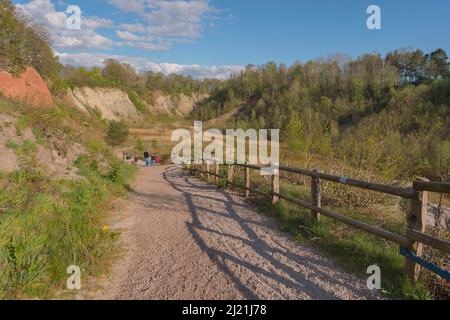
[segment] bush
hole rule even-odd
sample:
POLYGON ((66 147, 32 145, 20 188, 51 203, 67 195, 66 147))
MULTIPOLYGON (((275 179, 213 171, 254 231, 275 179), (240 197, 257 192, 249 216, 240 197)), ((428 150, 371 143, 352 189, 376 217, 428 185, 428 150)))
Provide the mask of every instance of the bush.
POLYGON ((145 143, 142 139, 138 138, 135 145, 135 149, 141 153, 143 153, 145 151, 146 147, 145 148, 145 143))
POLYGON ((129 98, 135 106, 137 110, 144 113, 148 111, 147 107, 146 106, 142 101, 136 92, 134 92, 131 88, 130 90, 129 88, 128 93, 129 98))
POLYGON ((107 132, 107 139, 106 139, 108 143, 114 146, 117 146, 123 143, 128 139, 129 131, 127 126, 124 121, 120 120, 122 121, 110 121, 109 124, 107 132))

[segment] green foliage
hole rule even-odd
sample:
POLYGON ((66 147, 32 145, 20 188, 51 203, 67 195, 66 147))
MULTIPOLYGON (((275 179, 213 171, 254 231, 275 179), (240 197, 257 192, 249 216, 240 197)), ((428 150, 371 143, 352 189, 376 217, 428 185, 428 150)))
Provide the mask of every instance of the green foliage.
POLYGON ((143 153, 145 150, 146 149, 144 140, 143 140, 139 138, 136 141, 135 145, 135 149, 141 153, 143 153))
POLYGON ((61 79, 54 79, 52 83, 50 88, 51 92, 54 96, 63 96, 68 93, 67 92, 69 88, 69 84, 65 81, 61 79))
POLYGON ((95 87, 113 87, 117 86, 117 81, 110 79, 104 77, 100 68, 87 69, 83 67, 76 68, 69 66, 65 66, 63 70, 63 78, 66 83, 72 87, 80 87, 84 86, 95 87))
POLYGON ((10 140, 9 140, 5 142, 5 147, 9 149, 16 150, 18 147, 18 145, 14 142, 10 140))
POLYGON ((151 141, 151 145, 153 149, 156 149, 159 145, 159 143, 157 139, 152 139, 151 141))
POLYGON ((13 115, 18 120, 13 124, 20 132, 31 127, 37 141, 26 140, 19 142, 7 141, 5 145, 14 150, 19 160, 19 169, 10 173, 0 173, 0 288, 0 298, 53 298, 64 290, 67 277, 66 268, 74 263, 83 269, 88 277, 101 271, 113 247, 114 233, 102 231, 109 203, 116 197, 122 197, 129 188, 128 184, 136 169, 115 159, 111 149, 103 141, 102 136, 105 132, 104 123, 88 117, 74 108, 61 104, 51 108, 37 108, 0 98, 1 112, 13 115), (63 155, 69 146, 80 145, 79 150, 86 150, 85 154, 78 159, 75 164, 82 179, 68 180, 59 180, 53 176, 49 176, 36 159, 38 145, 56 150, 63 155))
POLYGON ((127 126, 123 120, 119 120, 121 121, 110 121, 108 126, 107 135, 106 139, 108 143, 114 146, 117 146, 123 143, 128 139, 129 131, 127 126))
MULTIPOLYGON (((43 237, 32 233, 23 233, 19 232, 10 234, 8 238, 3 241, 0 251, 0 260, 3 266, 2 271, 3 287, 0 288, 7 292, 14 290, 16 294, 20 294, 25 289, 27 285, 40 280, 44 276, 47 266, 47 260, 48 256, 43 237)), ((0 281, 0 287, 2 284, 0 279, 0 281)))
POLYGON ((215 87, 219 85, 220 81, 212 79, 198 80, 193 79, 190 77, 186 77, 181 75, 173 74, 166 76, 161 73, 157 73, 149 71, 144 74, 145 85, 146 89, 154 92, 156 91, 160 91, 165 94, 169 95, 173 97, 177 97, 181 94, 190 95, 196 92, 202 93, 206 93, 215 87))
POLYGON ((377 54, 367 54, 353 60, 339 56, 298 64, 288 67, 282 64, 269 63, 260 67, 248 66, 241 74, 221 83, 213 89, 209 98, 198 104, 191 114, 191 119, 208 120, 239 109, 228 123, 227 127, 254 128, 281 128, 281 137, 286 146, 285 161, 290 158, 300 159, 303 166, 308 166, 314 154, 333 160, 334 168, 344 174, 386 182, 413 179, 419 175, 433 179, 448 180, 448 154, 444 151, 450 138, 450 86, 448 58, 444 50, 440 49, 426 54, 419 50, 402 52, 394 51, 383 57, 377 54))
POLYGON ((69 66, 65 66, 62 72, 64 83, 54 83, 56 91, 64 91, 66 82, 70 87, 79 87, 83 86, 96 87, 116 87, 128 93, 129 98, 140 112, 148 113, 147 105, 152 105, 156 102, 154 94, 161 93, 172 96, 173 99, 177 99, 182 94, 190 96, 195 93, 206 93, 220 82, 217 80, 196 80, 189 77, 178 75, 173 75, 165 76, 159 73, 148 72, 144 74, 138 74, 134 68, 130 65, 113 59, 108 59, 104 61, 104 67, 88 69, 80 67, 76 68, 69 66))
POLYGON ((112 246, 113 234, 102 231, 102 216, 99 209, 107 200, 116 195, 121 195, 129 188, 127 184, 132 177, 135 169, 114 159, 106 158, 108 166, 102 169, 95 159, 100 155, 96 154, 81 156, 76 162, 80 173, 87 178, 81 181, 52 181, 39 170, 20 169, 2 178, 8 180, 7 186, 0 195, 0 207, 8 209, 0 218, 0 293, 7 298, 33 297, 37 295, 41 297, 51 297, 55 290, 63 285, 67 277, 66 267, 73 264, 79 265, 91 275, 98 271, 98 261, 106 257, 112 246))
POLYGON ((124 87, 126 87, 136 82, 139 78, 135 70, 131 65, 124 63, 120 63, 119 61, 112 59, 108 59, 104 61, 104 67, 102 70, 102 74, 105 78, 118 83, 119 84, 124 87))
POLYGON ((143 113, 147 113, 148 111, 147 107, 146 106, 141 100, 139 96, 131 89, 128 90, 128 95, 130 99, 135 106, 137 110, 143 113))
POLYGON ((10 0, 0 0, 0 69, 5 69, 15 74, 19 74, 28 66, 32 66, 42 75, 51 81, 58 81, 60 74, 61 66, 49 45, 49 35, 47 31, 43 26, 36 23, 29 17, 24 14, 14 7, 10 0))
POLYGON ((287 155, 292 158, 297 157, 295 158, 301 157, 307 167, 313 154, 329 154, 331 150, 331 136, 327 125, 320 116, 321 115, 311 110, 306 110, 305 114, 299 115, 295 113, 291 115, 289 123, 286 129, 285 138, 287 149, 287 155))

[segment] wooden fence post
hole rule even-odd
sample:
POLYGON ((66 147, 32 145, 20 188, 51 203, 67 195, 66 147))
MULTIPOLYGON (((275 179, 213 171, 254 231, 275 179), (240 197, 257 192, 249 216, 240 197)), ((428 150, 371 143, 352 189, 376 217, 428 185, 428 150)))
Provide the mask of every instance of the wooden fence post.
POLYGON ((234 166, 232 165, 228 165, 228 169, 227 182, 227 188, 230 189, 231 189, 234 178, 234 166))
POLYGON ((202 164, 200 165, 201 175, 200 173, 200 178, 203 178, 201 179, 205 178, 206 174, 204 173, 205 171, 205 161, 202 161, 202 164))
MULTIPOLYGON (((279 174, 279 170, 277 170, 277 172, 272 175, 272 192, 275 193, 279 193, 280 191, 280 185, 279 174)), ((272 195, 272 204, 276 204, 279 200, 279 197, 275 195, 272 195)))
MULTIPOLYGON (((424 191, 422 192, 418 192, 415 198, 411 200, 411 206, 409 210, 406 215, 406 222, 407 226, 406 235, 409 239, 409 231, 412 230, 423 232, 425 231, 426 223, 427 210, 428 200, 428 192, 424 191)), ((405 272, 413 281, 417 281, 420 275, 421 267, 410 260, 406 258, 405 263, 405 272)), ((423 253, 423 244, 416 242, 412 242, 408 249, 410 249, 416 256, 421 257, 423 253)))
MULTIPOLYGON (((312 205, 313 205, 320 208, 321 206, 321 192, 320 179, 316 177, 311 177, 311 199, 312 205)), ((313 222, 314 223, 318 223, 320 216, 319 212, 315 211, 316 210, 311 210, 311 218, 313 222)), ((317 170, 313 170, 313 172, 320 172, 317 170)))
POLYGON ((247 188, 250 188, 250 168, 245 163, 244 170, 244 185, 246 189, 245 188, 244 194, 245 198, 248 198, 250 194, 250 190, 247 188))
POLYGON ((207 171, 206 176, 208 183, 210 180, 210 173, 209 175, 210 169, 210 164, 209 160, 206 160, 206 173, 207 171))
POLYGON ((219 167, 219 163, 218 160, 215 164, 215 178, 214 180, 217 185, 219 179, 220 178, 218 178, 220 166, 219 167))

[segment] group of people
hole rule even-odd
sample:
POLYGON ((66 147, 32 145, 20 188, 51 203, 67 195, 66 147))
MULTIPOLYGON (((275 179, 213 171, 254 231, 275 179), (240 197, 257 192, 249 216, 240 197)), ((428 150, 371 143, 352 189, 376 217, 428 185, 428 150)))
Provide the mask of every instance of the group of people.
POLYGON ((152 167, 160 164, 161 162, 161 157, 155 154, 154 155, 150 155, 148 151, 145 151, 144 154, 144 158, 145 166, 148 167, 152 167))
MULTIPOLYGON (((147 151, 144 152, 143 160, 145 164, 146 167, 151 167, 162 164, 161 163, 161 156, 154 154, 152 155, 147 151)), ((138 156, 131 156, 130 154, 124 153, 124 161, 127 160, 131 160, 131 164, 136 165, 137 165, 140 159, 143 159, 138 156)))

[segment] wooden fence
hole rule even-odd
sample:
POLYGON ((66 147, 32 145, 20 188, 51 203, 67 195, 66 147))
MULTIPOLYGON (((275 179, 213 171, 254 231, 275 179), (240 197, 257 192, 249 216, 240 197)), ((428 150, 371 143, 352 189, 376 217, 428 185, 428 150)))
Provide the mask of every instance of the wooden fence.
MULTIPOLYGON (((244 190, 244 196, 248 198, 251 192, 271 198, 274 204, 282 199, 305 208, 310 209, 312 222, 318 223, 321 214, 345 224, 382 238, 386 239, 408 249, 418 257, 422 256, 423 244, 450 254, 450 242, 436 238, 425 233, 427 210, 428 192, 450 193, 450 183, 432 182, 415 182, 412 187, 405 188, 397 186, 374 183, 337 176, 323 173, 317 170, 309 170, 284 166, 279 166, 279 171, 293 173, 311 177, 311 202, 294 198, 280 193, 279 173, 271 177, 271 192, 264 192, 250 188, 250 170, 261 170, 261 166, 245 164, 228 165, 227 178, 219 175, 219 164, 209 161, 202 165, 187 164, 189 169, 204 175, 209 181, 211 177, 215 177, 215 181, 226 178, 228 187, 233 186, 244 190), (406 234, 398 234, 342 215, 321 207, 321 180, 325 180, 351 186, 401 197, 411 201, 411 206, 406 215, 406 234), (244 186, 234 184, 234 166, 244 167, 244 186), (209 170, 214 166, 214 171, 209 170)), ((409 259, 405 259, 405 273, 416 282, 420 274, 421 267, 409 259)))

